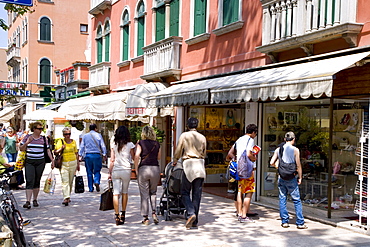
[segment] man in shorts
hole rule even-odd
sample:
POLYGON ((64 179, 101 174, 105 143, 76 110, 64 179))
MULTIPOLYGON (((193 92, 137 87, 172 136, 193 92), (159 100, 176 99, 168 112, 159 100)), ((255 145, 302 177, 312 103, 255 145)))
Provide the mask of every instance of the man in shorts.
MULTIPOLYGON (((237 204, 237 208, 238 220, 242 223, 255 222, 251 219, 247 216, 253 216, 258 214, 249 212, 250 205, 252 196, 255 191, 255 185, 254 172, 256 168, 256 164, 254 164, 254 168, 252 176, 249 178, 238 181, 237 204)), ((257 135, 258 129, 255 124, 249 124, 246 128, 246 134, 238 139, 228 153, 228 158, 234 160, 239 159, 245 149, 248 157, 252 162, 256 162, 256 156, 253 152, 254 143, 254 139, 257 135)))

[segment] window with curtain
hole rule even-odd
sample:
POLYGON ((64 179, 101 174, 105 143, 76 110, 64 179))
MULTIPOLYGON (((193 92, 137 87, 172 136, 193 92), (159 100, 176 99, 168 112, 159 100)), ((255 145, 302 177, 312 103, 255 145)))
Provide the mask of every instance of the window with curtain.
POLYGON ((127 10, 125 10, 123 15, 122 22, 122 61, 124 61, 128 60, 129 56, 129 14, 127 10))
POLYGON ((102 28, 100 25, 97 30, 96 44, 97 48, 97 63, 103 62, 102 61, 103 53, 102 55, 103 49, 102 49, 103 44, 102 29, 102 28))
POLYGON ((44 58, 40 61, 39 70, 39 77, 40 83, 50 84, 51 82, 51 64, 49 60, 45 58, 44 58))
POLYGON ((207 0, 194 0, 194 34, 192 35, 196 36, 200 34, 202 34, 206 32, 206 16, 207 4, 207 0))
POLYGON ((105 23, 104 34, 104 61, 106 62, 110 61, 110 25, 108 21, 105 23))
POLYGON ((239 0, 223 0, 223 17, 222 21, 223 25, 227 25, 231 23, 235 22, 239 20, 239 0))
POLYGON ((46 17, 42 17, 40 21, 40 40, 43 41, 51 41, 51 24, 50 19, 46 17))
POLYGON ((138 22, 137 31, 137 56, 143 55, 143 51, 142 48, 144 47, 145 23, 145 6, 143 2, 144 1, 140 1, 139 5, 138 3, 137 14, 137 24, 138 22))

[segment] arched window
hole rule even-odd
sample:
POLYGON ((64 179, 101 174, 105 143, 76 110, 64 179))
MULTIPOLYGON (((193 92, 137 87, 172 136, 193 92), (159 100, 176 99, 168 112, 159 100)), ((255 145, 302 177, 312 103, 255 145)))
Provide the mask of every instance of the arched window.
POLYGON ((129 18, 129 14, 127 10, 125 10, 122 17, 122 61, 124 61, 128 60, 129 56, 129 25, 130 23, 129 18))
POLYGON ((138 22, 137 31, 137 56, 143 55, 143 52, 142 47, 144 47, 144 43, 145 27, 145 6, 143 2, 144 1, 140 1, 137 8, 137 24, 138 22))
POLYGON ((40 40, 43 41, 51 41, 51 24, 50 19, 46 17, 42 17, 40 20, 40 40))
POLYGON ((44 58, 42 59, 41 59, 39 67, 39 77, 40 83, 50 84, 51 82, 51 64, 49 60, 50 59, 44 58))
POLYGON ((110 59, 110 26, 109 21, 106 21, 104 29, 104 46, 105 50, 104 57, 104 61, 108 62, 110 59))
POLYGON ((102 27, 100 25, 97 30, 96 42, 97 48, 97 63, 103 62, 102 61, 102 54, 103 56, 102 52, 103 44, 102 27))

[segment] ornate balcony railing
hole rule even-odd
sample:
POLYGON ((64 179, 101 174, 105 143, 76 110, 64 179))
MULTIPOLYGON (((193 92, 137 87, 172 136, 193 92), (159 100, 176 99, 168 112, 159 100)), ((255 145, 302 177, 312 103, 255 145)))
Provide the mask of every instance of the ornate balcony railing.
POLYGON ((110 9, 112 4, 112 0, 91 0, 91 9, 89 11, 90 14, 95 15, 102 13, 106 9, 110 9))
MULTIPOLYGON (((258 47, 258 50, 265 53, 272 52, 277 52, 303 46, 337 38, 343 38, 349 43, 351 47, 357 46, 357 35, 360 31, 363 25, 356 22, 357 0, 350 1, 346 0, 261 0, 263 7, 263 31, 262 46, 258 47)), ((308 51, 306 46, 306 53, 308 51)))
POLYGON ((15 65, 20 63, 21 59, 20 52, 20 48, 15 46, 11 46, 7 51, 7 64, 12 67, 16 66, 15 65))
POLYGON ((110 73, 111 63, 109 62, 103 62, 90 66, 89 69, 89 89, 92 90, 97 89, 95 90, 104 89, 109 89, 110 83, 110 73))
POLYGON ((180 62, 181 45, 182 43, 182 37, 173 36, 152 44, 143 48, 144 54, 144 75, 141 76, 142 79, 150 81, 166 77, 175 77, 178 81, 181 75, 180 62))

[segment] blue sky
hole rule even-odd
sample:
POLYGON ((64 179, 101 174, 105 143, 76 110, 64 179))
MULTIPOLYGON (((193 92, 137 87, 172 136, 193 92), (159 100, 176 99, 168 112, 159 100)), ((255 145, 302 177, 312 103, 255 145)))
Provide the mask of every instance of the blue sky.
MULTIPOLYGON (((7 46, 7 32, 0 28, 0 47, 2 48, 6 48, 7 46)), ((5 10, 4 9, 4 3, 0 3, 0 18, 4 19, 5 21, 6 23, 7 21, 7 14, 5 10)))

